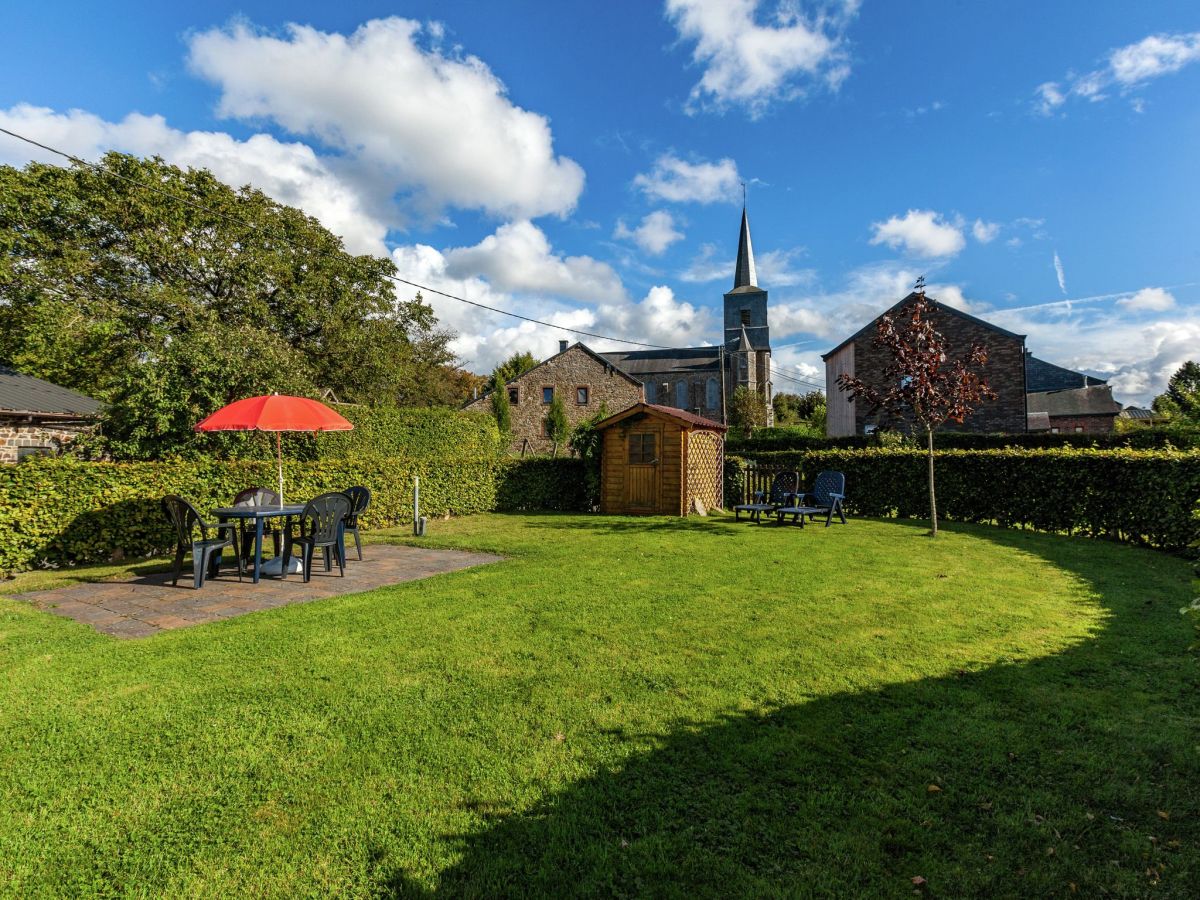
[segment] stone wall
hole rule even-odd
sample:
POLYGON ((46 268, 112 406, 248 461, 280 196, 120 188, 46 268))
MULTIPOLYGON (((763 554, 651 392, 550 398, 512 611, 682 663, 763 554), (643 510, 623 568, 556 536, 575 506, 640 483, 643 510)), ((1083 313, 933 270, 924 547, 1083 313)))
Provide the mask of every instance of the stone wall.
MULTIPOLYGON (((1023 339, 1001 333, 981 323, 937 308, 933 313, 934 326, 945 337, 950 361, 961 358, 976 341, 987 349, 988 361, 981 371, 991 388, 998 396, 996 400, 983 401, 975 413, 962 424, 948 423, 947 430, 999 433, 1024 433, 1027 427, 1025 385, 1025 352, 1023 339)), ((856 376, 883 389, 883 371, 890 361, 888 350, 872 346, 876 331, 873 327, 854 341, 854 369, 856 376)), ((868 404, 855 403, 855 433, 861 434, 868 423, 866 412, 868 404)), ((902 316, 904 311, 897 311, 897 317, 902 316)))
POLYGON ((90 429, 91 426, 41 422, 30 423, 28 419, 0 418, 0 463, 14 463, 25 453, 33 452, 40 448, 46 448, 54 453, 64 444, 69 442, 90 429))
MULTIPOLYGON (((510 451, 516 455, 547 454, 553 452, 553 443, 545 437, 544 422, 550 404, 543 402, 543 388, 550 387, 560 396, 569 422, 573 426, 593 416, 604 407, 609 414, 616 414, 642 400, 642 387, 611 365, 595 357, 580 345, 576 344, 550 358, 509 384, 512 429, 510 451), (578 388, 587 388, 587 403, 578 402, 578 388), (517 403, 511 403, 511 396, 515 389, 517 403)), ((491 396, 484 396, 468 405, 467 409, 491 412, 491 396)))

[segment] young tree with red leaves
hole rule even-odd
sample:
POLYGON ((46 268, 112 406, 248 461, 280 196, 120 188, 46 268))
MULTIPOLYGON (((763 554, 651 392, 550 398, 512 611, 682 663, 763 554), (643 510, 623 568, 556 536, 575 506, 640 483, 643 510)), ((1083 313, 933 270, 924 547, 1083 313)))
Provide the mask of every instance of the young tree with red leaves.
POLYGON ((889 351, 892 359, 884 371, 883 382, 890 387, 882 391, 858 378, 842 374, 837 379, 839 390, 850 393, 850 399, 863 399, 870 405, 868 416, 881 410, 924 429, 927 445, 931 535, 936 537, 938 528, 934 471, 933 432, 949 420, 961 424, 984 399, 996 399, 996 395, 977 371, 987 363, 987 350, 979 343, 974 344, 965 356, 951 364, 948 360, 946 340, 936 329, 931 316, 935 306, 925 296, 923 278, 917 282, 917 300, 902 309, 897 317, 881 317, 872 345, 889 351))

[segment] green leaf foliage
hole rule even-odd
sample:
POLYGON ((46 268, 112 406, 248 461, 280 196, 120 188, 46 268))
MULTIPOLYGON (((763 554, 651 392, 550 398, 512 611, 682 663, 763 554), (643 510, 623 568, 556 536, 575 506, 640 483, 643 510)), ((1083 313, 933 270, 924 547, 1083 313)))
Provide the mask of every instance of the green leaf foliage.
POLYGON ((496 456, 501 450, 500 436, 494 420, 488 413, 459 411, 445 408, 397 408, 343 405, 337 405, 336 410, 356 426, 353 431, 320 433, 311 439, 318 455, 327 459, 366 453, 402 458, 433 459, 479 458, 496 456))
MULTIPOLYGON (((938 514, 947 519, 1116 539, 1173 551, 1184 551, 1200 537, 1200 451, 1062 448, 1053 450, 1010 448, 1002 450, 941 450, 936 452, 939 489, 938 514)), ((847 480, 847 511, 862 516, 928 517, 926 454, 918 448, 796 451, 756 453, 749 458, 729 457, 726 470, 726 503, 744 495, 748 461, 765 473, 778 470, 799 470, 803 485, 810 485, 821 470, 843 471, 847 480)))
POLYGON ((276 391, 316 396, 327 388, 340 400, 381 405, 435 405, 459 402, 468 390, 447 346, 453 335, 438 326, 432 310, 421 298, 397 298, 391 259, 347 253, 340 239, 309 217, 249 187, 230 188, 204 169, 184 170, 161 161, 111 153, 104 158, 105 171, 31 163, 23 169, 0 167, 0 358, 20 371, 81 391, 106 403, 100 449, 126 459, 226 451, 231 441, 194 435, 189 429, 200 417, 235 399, 276 391))
POLYGON ((495 509, 506 511, 527 511, 542 510, 565 511, 584 511, 590 508, 591 502, 588 491, 585 462, 581 459, 569 458, 530 457, 523 459, 509 459, 501 462, 495 509))

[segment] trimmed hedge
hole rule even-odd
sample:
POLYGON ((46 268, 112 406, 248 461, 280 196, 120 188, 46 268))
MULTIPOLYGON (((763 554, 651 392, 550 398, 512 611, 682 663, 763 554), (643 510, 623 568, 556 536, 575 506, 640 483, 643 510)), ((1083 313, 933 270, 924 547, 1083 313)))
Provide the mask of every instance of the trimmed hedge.
MULTIPOLYGON (((1112 538, 1178 552, 1196 544, 1200 536, 1200 453, 1163 450, 1030 449, 1012 448, 986 451, 950 450, 936 452, 936 472, 939 515, 948 520, 996 523, 1000 525, 1112 538)), ((864 516, 928 517, 926 456, 921 450, 905 448, 759 453, 750 458, 761 468, 799 470, 803 484, 810 484, 820 470, 838 470, 847 475, 847 510, 864 516)), ((746 462, 733 456, 727 467, 727 503, 734 504, 741 491, 740 469, 746 462)))
MULTIPOLYGON (((229 503, 237 492, 252 485, 275 486, 277 476, 274 461, 201 459, 127 463, 81 461, 73 458, 32 457, 16 465, 0 466, 0 576, 45 564, 72 564, 160 554, 172 547, 174 539, 160 508, 161 497, 174 493, 188 498, 206 517, 213 508, 229 503)), ((360 455, 312 462, 284 460, 285 496, 302 499, 361 483, 372 491, 372 504, 362 521, 365 528, 384 528, 411 523, 413 477, 420 476, 422 515, 467 514, 491 510, 583 510, 590 509, 582 461, 575 458, 503 460, 496 456, 413 459, 373 455, 360 455)))
POLYGON ((318 456, 323 459, 340 458, 348 455, 367 454, 396 457, 443 458, 447 456, 479 458, 496 456, 501 450, 501 442, 495 419, 488 413, 462 411, 445 408, 380 408, 340 404, 336 410, 355 424, 353 431, 321 433, 315 440, 318 456))
POLYGON ((502 511, 555 510, 562 511, 585 511, 591 508, 584 460, 572 457, 555 458, 531 457, 501 462, 497 487, 496 508, 502 511))
MULTIPOLYGON (((993 450, 1011 448, 1043 449, 1076 448, 1119 449, 1200 449, 1200 428, 1166 427, 1136 429, 1124 433, 1094 434, 1060 433, 1000 434, 945 431, 935 434, 935 448, 939 450, 993 450)), ((757 429, 752 438, 746 439, 730 434, 727 444, 730 453, 743 454, 790 450, 799 451, 842 449, 867 449, 881 447, 878 436, 813 437, 789 428, 757 429)))
MULTIPOLYGON (((186 497, 204 514, 230 502, 238 490, 257 485, 272 487, 277 479, 275 464, 261 461, 190 460, 138 463, 87 462, 66 458, 30 458, 18 464, 0 467, 0 574, 18 571, 43 563, 73 563, 107 561, 117 554, 129 557, 159 554, 173 545, 173 538, 160 507, 161 497, 174 493, 186 497)), ((286 495, 300 499, 362 483, 374 494, 363 525, 371 529, 411 522, 413 476, 421 476, 421 512, 431 515, 475 513, 496 507, 497 465, 495 457, 441 461, 362 456, 314 462, 286 461, 284 465, 286 495)))

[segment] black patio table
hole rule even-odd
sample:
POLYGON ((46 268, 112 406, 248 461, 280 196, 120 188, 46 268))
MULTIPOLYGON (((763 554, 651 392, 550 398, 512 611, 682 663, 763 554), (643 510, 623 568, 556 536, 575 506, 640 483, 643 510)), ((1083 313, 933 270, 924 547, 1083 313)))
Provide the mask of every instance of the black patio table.
POLYGON ((222 524, 233 519, 255 520, 255 543, 253 583, 259 583, 262 558, 262 543, 264 532, 264 522, 269 518, 301 516, 306 506, 302 505, 264 506, 239 506, 219 508, 213 511, 222 524))

